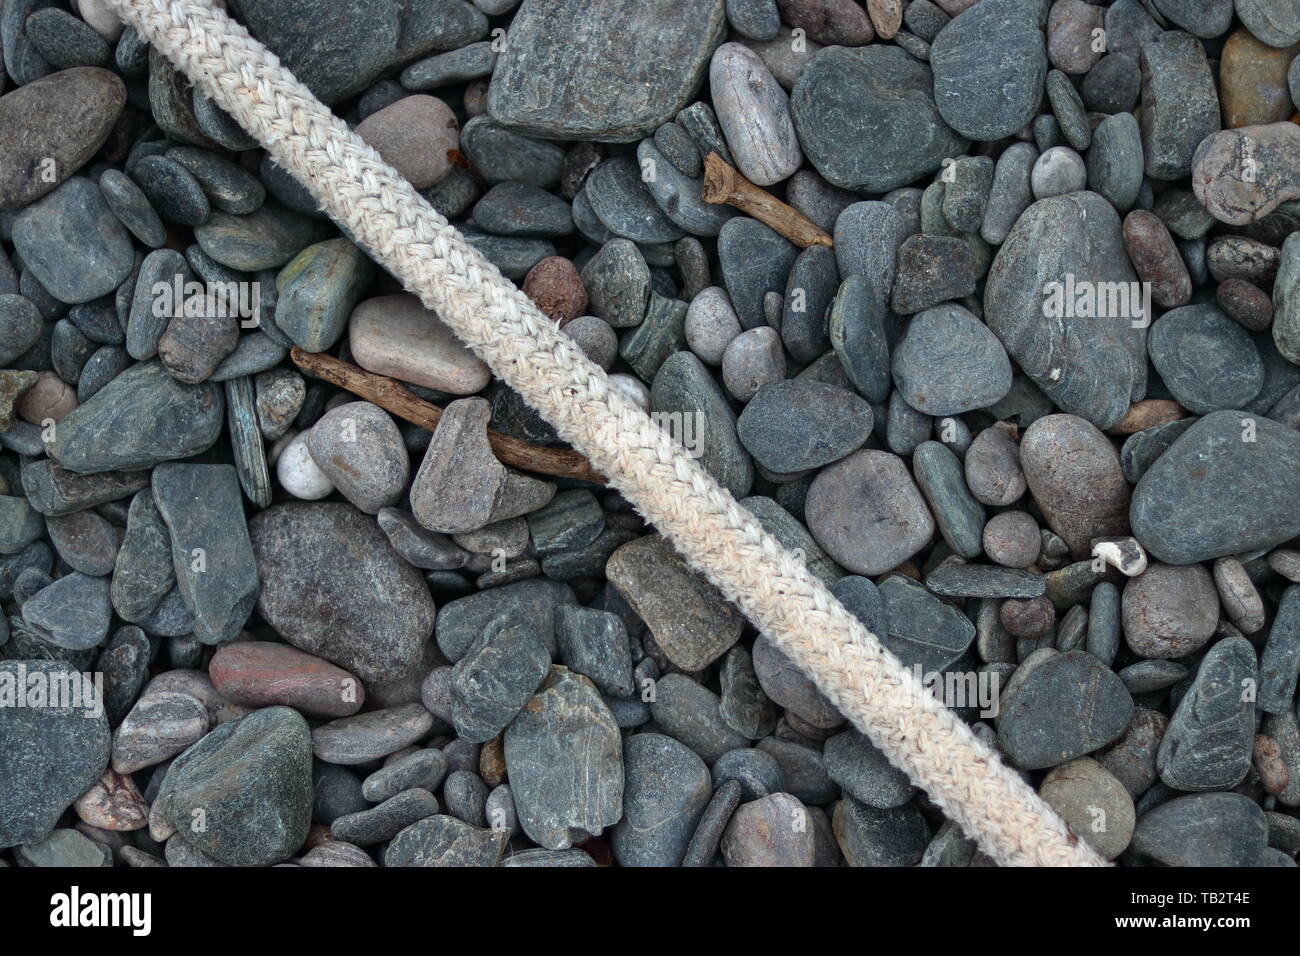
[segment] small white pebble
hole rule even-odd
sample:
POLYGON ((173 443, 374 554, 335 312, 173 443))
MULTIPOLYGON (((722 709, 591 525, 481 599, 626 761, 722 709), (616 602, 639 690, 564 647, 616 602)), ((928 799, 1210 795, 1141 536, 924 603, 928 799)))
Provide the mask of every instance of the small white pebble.
POLYGON ((312 458, 306 444, 307 431, 294 436, 280 454, 276 466, 277 479, 283 488, 294 497, 305 500, 316 500, 326 497, 335 489, 333 484, 312 458))

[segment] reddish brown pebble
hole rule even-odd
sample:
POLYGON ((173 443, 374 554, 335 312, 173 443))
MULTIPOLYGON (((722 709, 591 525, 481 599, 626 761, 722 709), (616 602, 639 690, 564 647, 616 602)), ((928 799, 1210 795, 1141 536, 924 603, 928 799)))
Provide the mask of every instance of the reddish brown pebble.
POLYGON ((585 313, 588 305, 588 297, 577 270, 569 259, 558 256, 551 256, 541 260, 527 273, 522 285, 522 290, 538 307, 541 311, 561 325, 585 313))
POLYGON ((867 0, 866 5, 868 15, 877 36, 885 40, 894 39, 901 25, 903 8, 900 0, 867 0))
POLYGON ((340 717, 353 715, 361 708, 365 697, 363 685, 353 674, 324 660, 286 645, 264 642, 239 642, 220 647, 210 663, 209 672, 215 686, 223 696, 236 703, 259 707, 283 704, 313 716, 340 717))
POLYGON ((874 37, 874 31, 865 11, 852 0, 777 0, 782 19, 792 27, 805 29, 808 37, 818 43, 825 45, 858 46, 869 43, 874 37))
POLYGON ((459 136, 458 122, 451 108, 433 96, 418 94, 405 97, 370 115, 357 126, 355 132, 371 146, 418 190, 434 185, 450 173, 453 164, 448 152, 456 149, 459 136))
POLYGON ((1285 790, 1289 782, 1289 772, 1283 759, 1280 746, 1273 738, 1262 734, 1256 734, 1254 738, 1253 757, 1255 767, 1259 775, 1261 784, 1267 793, 1276 795, 1285 790))
POLYGON ((996 563, 1010 568, 1027 568, 1038 559, 1041 548, 1041 531, 1035 519, 1026 512, 1013 510, 999 513, 988 521, 983 530, 982 543, 986 554, 996 563))
POLYGON ((507 773, 504 755, 503 742, 503 737, 499 735, 482 745, 479 758, 479 774, 488 786, 494 788, 505 782, 507 773))
POLYGON ((1229 36, 1223 46, 1220 65, 1220 94, 1224 127, 1230 129, 1286 121, 1293 109, 1287 83, 1288 67, 1300 51, 1300 47, 1276 48, 1259 41, 1246 28, 1240 28, 1229 36))
POLYGON ((144 828, 148 823, 149 808, 129 775, 120 774, 110 768, 100 780, 75 801, 74 809, 80 819, 92 826, 111 831, 132 831, 144 828))
POLYGON ((1189 414, 1177 402, 1166 399, 1146 399, 1132 404, 1120 421, 1107 430, 1110 434, 1129 435, 1157 425, 1186 418, 1189 414))
POLYGON ((29 423, 43 426, 47 420, 59 421, 78 406, 75 388, 62 381, 55 372, 46 370, 37 373, 37 381, 15 403, 14 407, 20 417, 29 423))
POLYGON ((1262 331, 1272 325, 1274 310, 1272 301, 1269 295, 1253 283, 1241 278, 1229 278, 1219 284, 1217 291, 1217 301, 1225 313, 1251 331, 1262 331))
POLYGON ((303 850, 308 850, 332 843, 335 839, 329 826, 324 824, 311 824, 303 844, 303 850))
POLYGON ((1037 639, 1047 634, 1054 626, 1056 618, 1054 606, 1049 598, 1046 595, 1031 599, 1008 599, 1003 601, 999 609, 999 618, 1004 628, 1015 637, 1037 639))
POLYGON ((1141 280, 1150 283, 1152 300, 1163 308, 1170 309, 1187 304, 1191 299, 1192 283, 1185 264, 1173 239, 1164 223, 1152 212, 1145 210, 1132 210, 1124 219, 1122 229, 1125 248, 1136 272, 1141 280))

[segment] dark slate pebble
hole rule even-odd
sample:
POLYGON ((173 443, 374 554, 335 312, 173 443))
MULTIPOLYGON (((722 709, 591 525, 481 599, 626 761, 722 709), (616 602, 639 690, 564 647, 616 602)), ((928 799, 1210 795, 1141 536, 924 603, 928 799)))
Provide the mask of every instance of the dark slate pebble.
POLYGON ((661 734, 643 733, 629 738, 624 745, 624 816, 611 833, 610 845, 619 866, 680 866, 696 827, 713 793, 709 770, 703 760, 682 743, 661 734))
POLYGON ((568 584, 541 579, 518 582, 487 590, 449 602, 439 611, 436 630, 437 646, 449 661, 455 662, 461 659, 491 621, 504 615, 530 623, 552 657, 557 653, 555 630, 555 609, 562 604, 577 604, 573 590, 568 584))
POLYGON ((850 866, 869 867, 914 866, 920 861, 931 838, 930 829, 916 804, 906 804, 888 809, 879 809, 860 802, 849 795, 836 804, 832 819, 836 840, 850 866))
POLYGON ((981 271, 969 244, 963 239, 944 236, 917 235, 906 239, 899 248, 891 300, 892 310, 901 315, 910 315, 947 301, 973 294, 981 271))
POLYGON ((684 444, 688 444, 702 466, 737 498, 749 492, 753 479, 753 468, 742 439, 738 438, 736 417, 726 396, 702 362, 690 352, 678 351, 668 356, 655 374, 650 392, 650 411, 674 424, 674 437, 684 444))
POLYGON ((839 283, 839 276, 834 251, 824 246, 814 245, 800 252, 791 268, 784 294, 783 312, 780 327, 781 338, 791 356, 799 363, 810 362, 824 353, 830 346, 826 313, 836 295, 839 283))
POLYGON ((876 809, 889 809, 906 803, 916 791, 904 772, 891 765, 885 755, 864 736, 855 730, 850 730, 827 739, 824 750, 824 756, 827 772, 852 798, 876 809))
POLYGON ((530 698, 550 670, 550 656, 533 629, 532 622, 505 616, 493 620, 452 669, 452 721, 462 739, 478 743, 486 742, 501 732, 530 698))
POLYGON ((988 565, 951 563, 943 565, 925 577, 925 586, 937 595, 948 597, 1007 598, 1029 599, 1038 597, 1045 593, 1045 582, 1042 575, 1026 570, 988 565))
POLYGON ((859 448, 871 434, 873 415, 869 404, 848 390, 832 385, 807 379, 792 379, 763 386, 745 408, 737 423, 740 441, 762 467, 776 473, 791 473, 821 466, 840 459, 859 448))
POLYGON ((876 632, 882 642, 908 669, 920 664, 925 673, 942 671, 960 659, 975 638, 975 625, 956 607, 939 599, 911 579, 895 574, 886 577, 878 586, 886 621, 883 632, 876 632))
POLYGON ((1264 368, 1258 352, 1247 330, 1227 317, 1216 305, 1204 304, 1172 309, 1156 320, 1149 333, 1148 348, 1152 363, 1170 393, 1185 409, 1200 415, 1217 410, 1243 408, 1259 393, 1264 381, 1264 368))
POLYGON ((163 220, 196 227, 206 222, 212 212, 209 201, 198 181, 184 166, 168 156, 146 156, 132 168, 132 175, 150 202, 163 220))
POLYGON ((745 747, 750 742, 730 728, 722 719, 720 713, 720 700, 716 694, 682 674, 669 673, 657 681, 651 708, 653 717, 664 733, 682 742, 707 762, 712 763, 729 750, 745 747))
POLYGON ((1015 765, 1024 769, 1039 769, 1055 766, 1098 749, 1118 738, 1128 725, 1133 709, 1131 696, 1119 678, 1096 658, 1083 650, 1055 654, 1033 668, 1019 686, 1006 688, 998 730, 999 743, 1015 765))
POLYGON ((965 482, 961 460, 944 445, 936 441, 925 441, 914 450, 913 469, 917 483, 929 504, 937 525, 944 539, 953 552, 964 558, 975 558, 981 554, 985 516, 983 507, 971 494, 965 482))
POLYGON ((1142 142, 1147 175, 1154 179, 1174 180, 1187 176, 1191 171, 1194 152, 1204 139, 1220 129, 1220 107, 1211 68, 1200 40, 1185 32, 1170 30, 1141 47, 1142 142))
POLYGON ((1181 796, 1163 803, 1139 817, 1131 846, 1133 853, 1166 866, 1252 866, 1257 864, 1266 847, 1268 828, 1263 811, 1251 799, 1238 793, 1219 792, 1181 796))
POLYGON ((994 404, 1010 391, 1012 374, 1009 360, 1001 344, 988 328, 966 309, 952 303, 927 309, 914 316, 893 351, 893 376, 903 396, 913 407, 930 415, 955 415, 994 404))
POLYGON ((573 222, 569 204, 557 196, 531 184, 516 182, 503 182, 492 187, 474 206, 473 217, 475 224, 487 231, 500 235, 539 238, 556 238, 573 232, 573 222))
POLYGON ((108 579, 103 577, 91 577, 76 571, 55 581, 27 600, 22 606, 23 620, 55 645, 72 650, 83 650, 97 646, 106 639, 111 617, 108 579))
POLYGON ((448 815, 439 814, 426 817, 402 830, 385 849, 384 865, 390 867, 422 866, 433 867, 495 867, 500 861, 509 838, 509 830, 479 829, 448 815))
POLYGON ((619 698, 630 697, 634 689, 632 656, 626 629, 621 619, 611 612, 574 605, 559 605, 555 611, 555 627, 560 659, 568 668, 589 678, 605 694, 619 698))
POLYGON ((785 293, 790 272, 797 257, 798 249, 766 225, 748 217, 739 216, 727 221, 718 234, 718 255, 722 278, 743 329, 751 329, 765 324, 763 301, 768 292, 785 293))
MULTIPOLYGON (((857 274, 848 276, 839 288, 829 315, 828 328, 831 344, 854 388, 868 400, 879 403, 888 400, 891 386, 888 298, 888 286, 892 281, 892 276, 879 291, 867 275, 857 274)), ((892 255, 889 271, 893 270, 892 255)))

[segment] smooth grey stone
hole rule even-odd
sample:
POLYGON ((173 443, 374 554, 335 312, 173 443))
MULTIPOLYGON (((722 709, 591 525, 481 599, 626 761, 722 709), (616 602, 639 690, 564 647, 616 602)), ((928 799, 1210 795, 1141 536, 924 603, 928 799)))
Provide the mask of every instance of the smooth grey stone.
MULTIPOLYGON (((1290 0, 1240 0, 1231 6, 1249 32, 1263 43, 1276 48, 1286 48, 1300 40, 1300 9, 1290 0)), ((1210 36, 1224 32, 1227 26, 1226 20, 1224 26, 1210 36)))
POLYGON ((573 590, 569 585, 555 581, 537 579, 521 581, 484 591, 452 601, 442 607, 438 615, 436 637, 439 649, 449 661, 458 662, 491 621, 504 615, 530 622, 553 658, 557 652, 555 629, 555 609, 559 604, 577 604, 573 590))
POLYGON ((210 728, 210 721, 203 703, 191 694, 159 691, 149 687, 128 713, 114 734, 112 766, 116 773, 128 774, 166 761, 185 750, 206 734, 210 728))
POLYGON ((383 507, 377 513, 377 522, 396 551, 409 563, 418 568, 442 570, 449 570, 464 567, 469 558, 468 552, 454 544, 448 536, 422 528, 409 513, 390 507, 383 507))
POLYGON ((809 489, 805 511, 809 529, 818 542, 845 570, 864 575, 877 575, 894 568, 929 543, 935 528, 934 520, 906 465, 896 456, 883 451, 867 450, 852 454, 819 472, 809 489))
POLYGON ((483 828, 487 826, 486 802, 489 792, 487 786, 475 771, 459 770, 451 773, 444 782, 443 797, 448 814, 472 826, 483 828))
POLYGON ((406 90, 425 91, 490 76, 495 66, 497 54, 491 41, 482 41, 415 62, 405 68, 401 74, 401 84, 406 90))
POLYGON ((717 853, 727 824, 740 803, 742 796, 742 786, 735 780, 730 780, 716 787, 712 797, 701 816, 682 859, 681 867, 702 867, 710 865, 717 853))
POLYGON ((913 469, 917 484, 928 502, 938 528, 950 548, 963 558, 974 558, 983 553, 982 541, 985 516, 983 507, 975 500, 965 482, 962 463, 953 452, 939 442, 925 441, 915 449, 913 460, 913 469))
POLYGON ((765 324, 763 298, 769 292, 785 292, 790 274, 798 254, 796 247, 767 226, 753 219, 737 215, 724 225, 718 235, 718 254, 722 278, 743 329, 750 329, 765 324))
POLYGON ((753 666, 760 685, 768 698, 805 722, 819 729, 831 729, 843 723, 843 716, 809 679, 784 655, 766 635, 760 634, 753 646, 753 666))
POLYGON ((1136 432, 1125 440, 1121 448, 1121 464, 1126 480, 1136 485, 1146 471, 1197 419, 1191 417, 1177 421, 1164 423, 1136 432))
POLYGON ((291 503, 273 506, 254 517, 248 526, 262 586, 257 605, 258 612, 289 644, 336 663, 366 681, 395 679, 410 673, 420 662, 421 650, 432 634, 435 610, 426 584, 417 570, 400 559, 375 523, 348 505, 331 503, 291 503), (357 590, 356 581, 366 581, 366 590, 357 590), (304 594, 315 595, 316 601, 303 602, 304 594))
POLYGON ((47 837, 39 842, 23 845, 16 850, 15 854, 20 866, 37 867, 70 867, 87 868, 112 867, 113 851, 106 845, 96 841, 74 829, 56 829, 47 837))
POLYGON ((167 156, 153 155, 143 157, 131 169, 132 175, 163 220, 189 226, 197 226, 207 221, 213 209, 199 182, 187 168, 167 156))
POLYGON ((926 576, 924 585, 934 593, 946 597, 1008 598, 1029 599, 1041 596, 1045 592, 1046 586, 1042 576, 1031 571, 986 565, 955 563, 941 566, 926 576))
POLYGON ((166 230, 150 200, 135 182, 120 171, 111 168, 104 171, 98 180, 99 186, 111 210, 128 230, 145 245, 155 249, 162 246, 166 240, 166 230))
POLYGON ((11 293, 0 294, 0 362, 6 365, 20 358, 37 344, 41 338, 43 325, 40 314, 34 305, 23 296, 11 293))
POLYGON ((426 736, 434 724, 434 718, 420 704, 409 703, 389 708, 374 710, 334 720, 316 727, 311 732, 312 751, 319 760, 349 766, 364 764, 378 760, 412 745, 426 736))
POLYGON ((1052 109, 1066 141, 1077 150, 1086 150, 1091 142, 1091 130, 1082 98, 1067 76, 1057 68, 1048 72, 1046 88, 1052 109))
POLYGON ((133 498, 129 509, 127 528, 116 556, 111 589, 112 605, 119 615, 129 621, 138 621, 153 611, 172 588, 175 582, 171 553, 170 533, 153 499, 152 491, 145 489, 133 498))
POLYGON ((171 763, 157 798, 157 811, 201 851, 229 865, 258 866, 284 861, 301 846, 310 825, 312 802, 311 741, 306 721, 291 708, 269 707, 219 726, 171 763), (202 811, 205 828, 192 827, 197 811, 202 811))
POLYGON ((215 210, 204 223, 195 227, 195 238, 204 253, 220 264, 236 270, 251 272, 282 266, 307 247, 330 238, 331 229, 322 221, 304 216, 274 202, 268 201, 252 213, 238 216, 215 210))
POLYGON ((552 189, 559 183, 566 151, 553 143, 531 138, 506 129, 485 116, 472 118, 461 130, 461 148, 474 167, 488 183, 516 181, 533 185, 543 189, 552 189))
POLYGON ((979 228, 981 237, 990 244, 999 245, 1004 241, 1019 217, 1034 200, 1030 182, 1031 172, 1038 155, 1036 148, 1030 143, 1013 143, 998 157, 983 218, 979 228))
POLYGON ((410 474, 410 464, 397 427, 387 412, 370 402, 358 401, 337 406, 325 414, 308 433, 306 444, 313 460, 345 498, 365 514, 376 514, 381 508, 393 505, 401 498, 410 474))
MULTIPOLYGON (((161 51, 151 45, 147 53, 147 68, 148 76, 147 91, 149 110, 159 128, 170 138, 183 143, 207 147, 213 145, 198 126, 192 107, 191 83, 184 73, 175 68, 161 51)), ((165 143, 149 141, 148 152, 141 152, 139 143, 134 147, 125 169, 129 175, 133 172, 134 161, 143 155, 160 155, 165 148, 165 143)))
POLYGON ((31 505, 47 517, 68 514, 128 497, 148 485, 148 475, 139 473, 111 472, 88 475, 79 475, 66 470, 47 459, 35 459, 24 463, 22 471, 23 491, 31 505))
POLYGON ((743 176, 759 186, 770 186, 787 178, 800 166, 803 157, 791 118, 788 96, 756 52, 740 43, 731 42, 721 45, 713 54, 709 74, 713 106, 737 167, 743 176))
POLYGON ((749 741, 728 726, 722 719, 720 713, 720 697, 683 674, 671 673, 665 675, 656 682, 654 699, 650 702, 653 719, 662 731, 689 747, 707 763, 711 764, 728 751, 747 746, 749 741))
POLYGON ((190 635, 193 629, 193 617, 186 606, 178 588, 173 587, 154 610, 136 623, 147 633, 153 636, 178 638, 190 635))
POLYGON ((833 594, 863 625, 873 635, 880 636, 887 628, 884 604, 878 589, 868 578, 855 575, 846 575, 830 587, 833 594))
MULTIPOLYGON (((657 149, 652 140, 642 140, 636 152, 642 171, 642 182, 662 211, 676 226, 688 233, 699 236, 715 236, 726 221, 735 215, 735 210, 724 204, 708 204, 701 197, 702 185, 700 181, 683 173, 657 149)), ((588 190, 589 200, 593 194, 588 190)))
POLYGON ((82 650, 98 646, 106 639, 111 616, 108 579, 74 572, 56 580, 22 604, 23 621, 34 628, 47 640, 58 646, 73 650, 82 650))
POLYGON ((250 614, 259 593, 258 572, 243 515, 243 502, 234 468, 228 465, 203 465, 167 462, 154 470, 152 483, 153 499, 170 532, 172 557, 178 586, 187 607, 194 616, 194 635, 205 644, 222 644, 236 638, 250 614))
POLYGON ((460 737, 470 742, 481 743, 492 739, 506 727, 532 695, 550 670, 551 656, 531 627, 531 623, 507 615, 493 620, 453 668, 451 678, 452 702, 452 721, 460 737))
POLYGON ((482 829, 474 827, 452 816, 439 814, 427 817, 405 828, 388 844, 384 854, 384 865, 388 867, 420 866, 425 867, 493 867, 499 864, 509 838, 509 830, 482 829))
POLYGON ((763 386, 745 408, 736 425, 740 441, 762 467, 776 473, 792 473, 838 461, 862 446, 872 431, 873 415, 869 404, 848 390, 813 380, 794 379, 763 386))
POLYGON ((208 383, 188 386, 175 380, 158 361, 140 363, 118 376, 60 421, 54 438, 47 444, 48 453, 66 469, 84 474, 115 470, 148 468, 162 461, 190 456, 205 450, 213 444, 221 432, 224 404, 220 389, 208 383))
POLYGON ((907 5, 903 12, 903 22, 914 36, 927 44, 932 44, 938 34, 952 19, 950 15, 929 0, 915 0, 907 5))
POLYGON ((222 867, 226 865, 215 858, 199 850, 178 834, 174 834, 166 842, 164 850, 167 868, 209 868, 222 867))
POLYGON ((824 749, 824 758, 827 772, 852 798, 877 809, 889 809, 906 803, 916 791, 904 772, 891 765, 885 755, 857 730, 848 730, 827 740, 824 749))
POLYGON ((726 0, 726 11, 728 21, 733 30, 747 39, 758 41, 774 40, 780 29, 780 18, 776 0, 726 0))
POLYGON ((1206 38, 1215 38, 1226 32, 1232 20, 1234 5, 1232 0, 1213 0, 1207 3, 1196 3, 1189 0, 1153 0, 1154 11, 1162 15, 1175 26, 1183 28, 1194 36, 1206 38))
POLYGON ((47 520, 46 526, 52 542, 61 559, 76 571, 92 576, 103 576, 112 573, 122 533, 100 515, 91 510, 66 516, 54 517, 47 520))
MULTIPOLYGON (((199 90, 194 90, 192 104, 195 121, 201 133, 221 146, 234 151, 242 151, 256 148, 258 144, 239 124, 199 90)), ((118 46, 119 59, 126 40, 126 32, 118 46)))
POLYGON ((828 330, 831 344, 853 386, 869 401, 882 402, 888 398, 891 386, 887 296, 879 294, 865 275, 849 275, 840 287, 829 312, 828 330))
POLYGON ((1174 712, 1157 754, 1157 768, 1161 779, 1172 788, 1184 791, 1225 790, 1236 786, 1249 773, 1256 719, 1254 701, 1243 692, 1243 687, 1254 685, 1257 679, 1255 651, 1245 637, 1235 636, 1216 643, 1202 660, 1194 681, 1174 712))
POLYGON ((594 314, 604 319, 614 328, 627 328, 640 324, 645 314, 650 288, 650 271, 635 243, 623 238, 614 238, 604 244, 582 269, 581 278, 590 298, 590 306, 594 314))
POLYGON ((1134 491, 1129 517, 1135 536, 1153 557, 1169 563, 1188 563, 1275 546, 1300 534, 1300 502, 1292 492, 1287 476, 1300 466, 1300 434, 1280 423, 1248 413, 1224 410, 1210 413, 1193 424, 1145 472, 1134 491))
POLYGON ((555 666, 537 693, 504 733, 504 756, 520 825, 531 840, 548 849, 565 849, 585 837, 575 836, 575 831, 596 834, 621 819, 624 790, 624 772, 620 731, 589 679, 555 666))
POLYGON ((0 123, 8 133, 0 153, 0 208, 13 211, 44 196, 84 166, 94 156, 111 133, 126 103, 126 90, 122 80, 109 70, 83 66, 47 75, 51 70, 25 36, 25 18, 44 0, 23 0, 7 4, 0 18, 0 28, 8 74, 23 81, 0 103, 0 123), (52 176, 31 175, 34 169, 52 172, 52 176), (52 166, 42 164, 50 159, 52 166))
POLYGON ((20 551, 38 539, 44 536, 46 527, 42 516, 24 497, 5 495, 0 497, 0 554, 12 554, 20 551))
POLYGON ((671 118, 692 99, 725 29, 723 0, 694 0, 684 9, 670 0, 563 0, 557 3, 522 6, 511 22, 508 46, 499 58, 488 96, 488 112, 498 123, 525 133, 550 139, 625 142, 640 139, 671 118), (628 56, 627 37, 637 37, 636 55, 628 56))
POLYGON ((467 213, 480 196, 481 190, 478 180, 468 170, 458 167, 453 167, 452 171, 444 178, 432 186, 420 191, 421 196, 441 215, 448 219, 458 219, 467 213))
POLYGON ((1031 5, 1019 0, 997 0, 964 10, 934 36, 929 59, 934 73, 934 99, 943 118, 958 134, 972 140, 995 140, 1012 135, 1029 123, 1039 110, 1048 61, 1043 34, 1031 5))
POLYGON ((796 172, 786 183, 786 198, 788 203, 825 231, 830 232, 835 228, 839 216, 849 207, 860 199, 857 195, 829 184, 819 175, 810 169, 803 169, 796 172))
POLYGON ((752 464, 738 435, 736 418, 726 397, 702 362, 690 352, 678 351, 668 356, 654 376, 650 396, 650 410, 693 455, 701 465, 735 496, 740 497, 748 492, 753 480, 752 464))
POLYGON ((935 88, 942 90, 942 81, 931 73, 930 67, 885 44, 857 48, 831 47, 817 54, 800 73, 791 96, 791 112, 805 156, 828 183, 850 190, 878 193, 904 186, 937 169, 944 158, 961 155, 969 144, 942 119, 936 104, 935 88))
POLYGON ((473 217, 475 224, 489 232, 501 235, 540 238, 557 238, 571 233, 574 229, 569 204, 559 197, 529 183, 501 182, 492 187, 474 206, 473 217))
POLYGON ((1259 393, 1264 381, 1263 363, 1249 333, 1239 324, 1231 320, 1216 305, 1204 304, 1171 309, 1154 322, 1149 334, 1148 349, 1152 363, 1172 395, 1183 407, 1195 414, 1245 407, 1259 393))
POLYGON ((722 836, 721 851, 724 863, 730 867, 809 867, 814 865, 816 857, 816 837, 813 828, 809 826, 808 811, 796 798, 787 793, 775 793, 737 807, 722 836))
POLYGON ((904 334, 893 350, 892 367, 894 380, 903 396, 914 408, 930 415, 954 415, 991 405, 1002 399, 1010 389, 1012 376, 1010 362, 1001 344, 989 329, 967 310, 955 304, 945 304, 921 311, 911 319, 904 334))
POLYGON ((1105 53, 1084 78, 1080 91, 1085 106, 1091 111, 1109 114, 1129 112, 1136 106, 1140 93, 1140 72, 1136 56, 1128 53, 1105 53))
POLYGON ((133 363, 124 348, 117 346, 103 346, 95 351, 86 362, 78 381, 77 394, 79 403, 83 404, 133 363))
POLYGON ((52 568, 54 559, 53 552, 46 542, 38 540, 13 555, 0 555, 0 595, 5 601, 13 598, 17 579, 28 569, 35 569, 38 573, 47 575, 52 568))
POLYGON ((235 163, 207 150, 190 147, 176 147, 168 150, 166 158, 182 167, 190 174, 206 196, 212 207, 231 214, 240 215, 252 212, 262 204, 266 195, 266 189, 253 173, 235 163))
POLYGON ((110 727, 116 727, 130 709, 148 679, 152 648, 148 639, 140 628, 128 625, 118 628, 105 646, 95 663, 95 670, 104 675, 103 699, 104 710, 110 727))
POLYGON ((1033 668, 1018 686, 1010 686, 1004 691, 998 735, 1001 747, 1016 766, 1025 769, 1039 769, 1056 766, 1100 748, 1120 737, 1129 723, 1133 710, 1132 698, 1120 678, 1089 653, 1078 650, 1055 654, 1033 668))
POLYGON ((1087 185, 1089 189, 1103 196, 1121 213, 1128 211, 1136 202, 1143 180, 1143 151, 1139 123, 1130 112, 1119 112, 1104 119, 1094 131, 1091 145, 1086 158, 1087 185))
POLYGON ((375 272, 375 266, 363 252, 346 239, 338 238, 308 246, 295 256, 276 277, 278 300, 274 313, 275 325, 297 345, 310 353, 330 349, 344 333, 352 311, 361 300, 375 272))
POLYGON ((888 809, 877 809, 847 796, 836 804, 833 816, 834 831, 841 850, 851 866, 872 867, 913 866, 919 863, 931 838, 930 829, 915 804, 906 804, 888 809))
POLYGON ((697 824, 713 793, 709 771, 703 760, 680 742, 661 734, 643 733, 629 738, 624 744, 623 765, 626 780, 624 790, 624 815, 610 835, 610 843, 615 859, 622 866, 680 866, 697 824))
POLYGON ((1188 675, 1188 669, 1178 662, 1159 660, 1143 660, 1122 669, 1118 674, 1131 694, 1136 695, 1147 694, 1173 686, 1184 680, 1188 675))
POLYGON ((133 251, 130 235, 112 212, 98 186, 91 180, 78 176, 68 180, 48 195, 25 208, 14 221, 11 236, 14 247, 26 267, 49 293, 61 302, 72 304, 87 302, 113 291, 130 273, 133 263, 133 251))
POLYGON ((727 752, 714 763, 711 773, 714 788, 718 789, 731 780, 740 784, 747 799, 757 799, 783 790, 785 783, 780 764, 769 753, 753 748, 740 748, 727 752))
POLYGON ((1259 662, 1260 684, 1257 703, 1260 709, 1267 713, 1279 714, 1284 712, 1294 703, 1297 679, 1300 674, 1300 586, 1291 585, 1283 592, 1259 662))
POLYGON ((757 739, 767 736, 775 730, 777 718, 776 707, 763 691, 753 665, 752 654, 742 646, 732 647, 724 657, 718 673, 721 692, 719 712, 724 722, 732 729, 750 739, 757 739))
POLYGON ((964 460, 966 482, 973 496, 983 504, 994 506, 1010 505, 1020 499, 1027 487, 1020 463, 1019 447, 1008 431, 1001 427, 993 426, 982 431, 975 437, 967 451, 964 460))
MULTIPOLYGON (((100 779, 108 764, 111 741, 108 724, 102 710, 85 701, 66 699, 41 707, 0 707, 0 845, 7 847, 36 842, 48 836, 71 803, 100 779)), ((85 686, 72 666, 51 660, 11 660, 0 661, 0 674, 12 689, 22 681, 23 693, 31 693, 37 684, 70 679, 74 690, 85 686)))
POLYGON ((586 196, 600 222, 614 234, 642 244, 673 242, 683 237, 684 232, 660 207, 642 177, 641 168, 631 158, 615 157, 605 161, 590 174, 585 185, 586 196))
POLYGON ((184 284, 192 280, 192 274, 184 258, 179 252, 169 249, 158 249, 145 256, 136 275, 125 339, 128 353, 136 360, 143 361, 153 358, 157 354, 159 342, 173 317, 183 314, 186 303, 183 293, 184 284), (178 302, 176 291, 178 285, 183 290, 178 302))
POLYGON ((942 671, 958 660, 971 644, 975 636, 975 626, 960 610, 929 593, 924 587, 899 574, 885 577, 877 587, 884 609, 885 625, 877 635, 881 641, 909 669, 919 665, 925 673, 942 671))
POLYGON ((561 661, 569 669, 589 678, 605 694, 618 698, 630 697, 634 690, 632 657, 626 629, 618 616, 609 612, 575 605, 559 605, 555 611, 555 632, 561 661))
POLYGON ((1251 799, 1238 793, 1199 793, 1176 797, 1139 816, 1131 845, 1132 850, 1136 855, 1166 866, 1255 866, 1266 848, 1267 824, 1263 811, 1251 799))
POLYGON ((826 313, 836 295, 839 279, 835 256, 831 249, 821 246, 811 246, 798 254, 790 271, 784 295, 783 312, 780 327, 781 338, 793 358, 799 362, 809 362, 826 352, 830 345, 826 313))
POLYGON ((1202 45, 1198 39, 1180 31, 1168 31, 1141 47, 1142 103, 1141 132, 1147 173, 1152 179, 1173 180, 1187 176, 1191 170, 1193 153, 1204 139, 1221 128, 1219 104, 1213 77, 1202 45))
MULTIPOLYGON (((1021 216, 992 262, 985 289, 985 321, 1026 374, 1061 410, 1084 417, 1102 429, 1116 424, 1146 387, 1145 330, 1133 326, 1141 316, 1130 314, 1085 317, 1063 307, 1058 317, 1045 317, 1045 294, 1057 289, 1065 299, 1065 290, 1084 280, 1094 289, 1137 289, 1137 279, 1123 250, 1119 219, 1110 203, 1095 193, 1079 192, 1038 201, 1021 216)), ((1125 313, 1120 306, 1103 311, 1125 313)))
POLYGON ((982 225, 992 187, 995 166, 993 160, 988 157, 961 157, 948 165, 942 202, 943 215, 951 227, 959 232, 969 233, 978 231, 982 225))

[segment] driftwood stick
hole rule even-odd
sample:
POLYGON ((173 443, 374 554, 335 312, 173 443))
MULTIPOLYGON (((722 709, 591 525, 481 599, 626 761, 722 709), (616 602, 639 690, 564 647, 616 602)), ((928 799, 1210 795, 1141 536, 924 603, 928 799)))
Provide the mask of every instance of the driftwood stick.
POLYGON ((803 249, 813 245, 833 246, 832 237, 799 212, 749 181, 738 171, 729 165, 714 151, 706 155, 702 197, 705 202, 713 204, 728 204, 757 219, 803 249))
MULTIPOLYGON (((309 373, 368 400, 407 421, 433 431, 442 415, 442 409, 417 397, 395 380, 365 370, 323 353, 308 353, 295 346, 291 352, 291 358, 297 366, 309 373)), ((488 439, 497 458, 505 464, 523 470, 551 476, 576 479, 603 484, 607 481, 583 456, 572 450, 536 446, 489 429, 488 439)))

